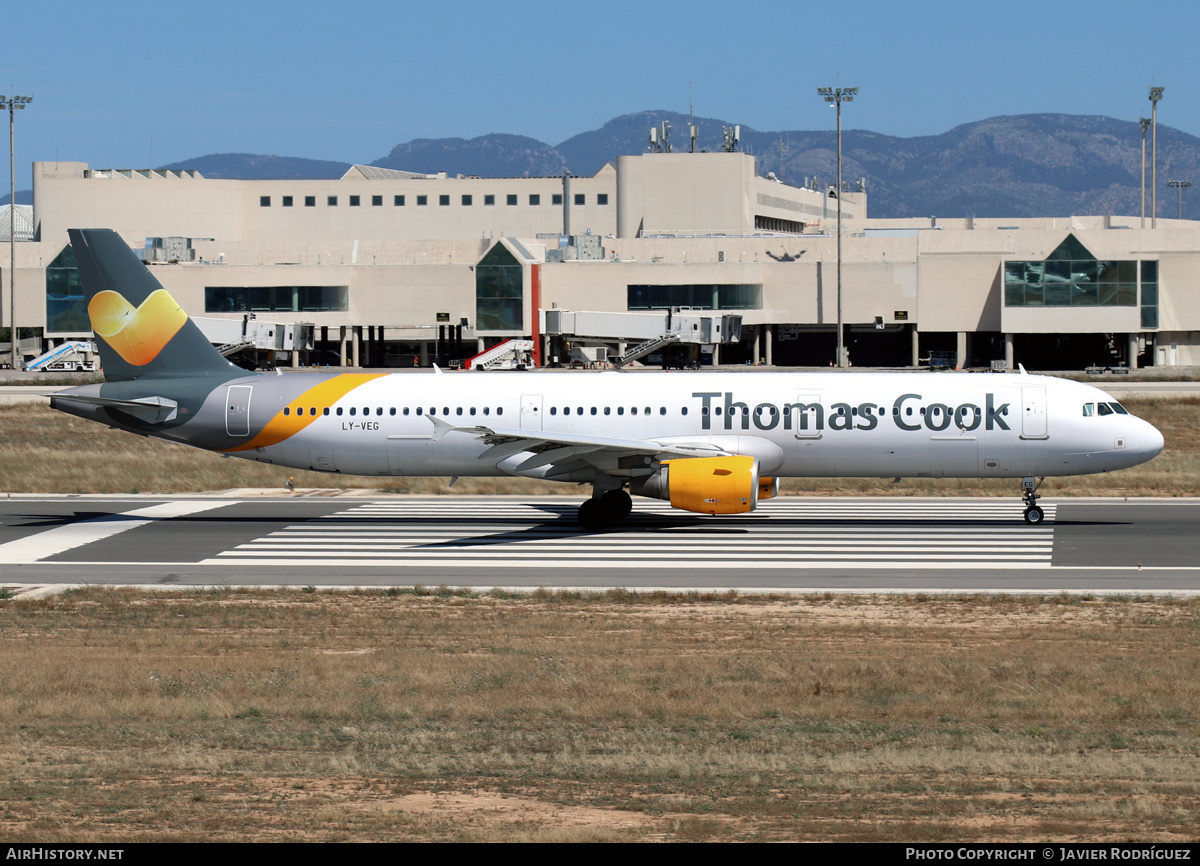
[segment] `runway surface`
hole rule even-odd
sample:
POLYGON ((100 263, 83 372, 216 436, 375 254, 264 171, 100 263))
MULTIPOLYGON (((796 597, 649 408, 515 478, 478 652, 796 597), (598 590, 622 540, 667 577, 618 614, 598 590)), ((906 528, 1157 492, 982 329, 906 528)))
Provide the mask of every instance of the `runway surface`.
POLYGON ((869 591, 1200 592, 1200 500, 1043 500, 1047 520, 1039 527, 1024 525, 1019 499, 785 498, 769 501, 752 514, 724 517, 693 516, 652 500, 637 501, 634 514, 620 526, 589 533, 573 521, 579 499, 555 496, 537 500, 514 497, 265 498, 256 500, 214 497, 29 497, 0 502, 0 582, 10 586, 57 586, 73 584, 367 586, 413 585, 527 588, 545 587, 869 591))

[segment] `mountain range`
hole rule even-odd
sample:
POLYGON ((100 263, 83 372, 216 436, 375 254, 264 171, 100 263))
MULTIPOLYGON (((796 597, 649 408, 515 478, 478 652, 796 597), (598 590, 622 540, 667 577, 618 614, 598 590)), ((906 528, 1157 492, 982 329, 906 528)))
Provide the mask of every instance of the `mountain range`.
MULTIPOLYGON (((1105 214, 1139 215, 1141 207, 1141 130, 1138 123, 1100 116, 1035 114, 996 117, 961 125, 937 135, 902 138, 864 130, 843 130, 843 180, 852 183, 863 177, 868 194, 868 213, 872 218, 936 217, 1056 217, 1105 214)), ((472 138, 416 139, 400 144, 370 165, 414 171, 499 177, 528 176, 591 175, 618 156, 646 152, 649 130, 665 121, 670 124, 674 150, 689 150, 689 116, 669 111, 643 111, 616 118, 553 146, 526 136, 495 133, 472 138)), ((755 155, 760 174, 771 172, 788 183, 801 186, 809 177, 827 185, 836 182, 836 135, 834 130, 763 132, 742 125, 739 148, 755 155)), ((209 178, 258 179, 318 179, 339 177, 352 163, 247 154, 215 154, 173 163, 164 169, 196 169, 209 178)), ((1167 180, 1200 180, 1200 139, 1161 124, 1158 128, 1159 216, 1175 217, 1179 199, 1167 180)), ((720 151, 727 120, 695 118, 700 133, 696 150, 720 151)), ((1183 216, 1200 219, 1200 182, 1196 189, 1183 192, 1183 216)))

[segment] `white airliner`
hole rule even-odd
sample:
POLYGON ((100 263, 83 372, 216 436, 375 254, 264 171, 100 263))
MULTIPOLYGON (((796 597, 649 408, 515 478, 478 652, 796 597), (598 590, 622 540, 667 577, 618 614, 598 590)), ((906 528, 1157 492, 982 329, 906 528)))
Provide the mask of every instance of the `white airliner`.
POLYGON ((106 383, 61 391, 50 402, 58 410, 127 430, 251 460, 291 467, 369 476, 519 476, 591 485, 592 495, 578 510, 584 528, 595 529, 628 516, 632 494, 669 500, 677 508, 708 514, 745 513, 779 492, 779 478, 803 476, 914 477, 990 477, 1022 479, 1025 522, 1036 525, 1044 518, 1036 489, 1043 477, 1092 474, 1136 466, 1161 453, 1164 438, 1152 425, 1130 414, 1102 390, 1077 382, 1027 374, 881 373, 838 374, 770 373, 349 373, 251 374, 225 361, 116 232, 91 228, 70 233, 105 373, 106 383))

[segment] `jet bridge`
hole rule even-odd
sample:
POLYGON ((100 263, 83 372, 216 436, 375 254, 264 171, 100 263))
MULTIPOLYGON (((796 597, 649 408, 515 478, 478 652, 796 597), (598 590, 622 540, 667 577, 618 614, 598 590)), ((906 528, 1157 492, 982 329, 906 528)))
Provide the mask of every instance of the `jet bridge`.
POLYGON ((590 343, 634 343, 612 362, 617 366, 623 366, 671 344, 724 344, 740 342, 741 336, 741 315, 705 315, 699 311, 686 308, 674 308, 662 311, 625 312, 573 311, 555 309, 545 310, 545 333, 553 338, 590 343))

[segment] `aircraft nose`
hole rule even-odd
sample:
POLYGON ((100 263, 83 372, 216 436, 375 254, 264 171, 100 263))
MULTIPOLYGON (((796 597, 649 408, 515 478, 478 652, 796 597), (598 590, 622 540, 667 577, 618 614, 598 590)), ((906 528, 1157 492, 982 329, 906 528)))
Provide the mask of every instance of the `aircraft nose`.
POLYGON ((1161 432, 1155 427, 1147 422, 1143 422, 1144 426, 1144 430, 1140 438, 1140 445, 1148 460, 1160 454, 1164 447, 1165 441, 1161 432))
POLYGON ((1128 449, 1139 457, 1139 462, 1146 462, 1160 454, 1164 447, 1164 438, 1161 432, 1151 424, 1139 418, 1134 419, 1137 423, 1134 429, 1130 431, 1128 438, 1128 449))

